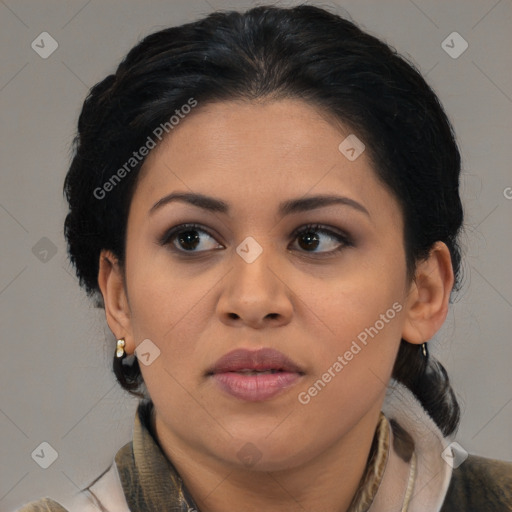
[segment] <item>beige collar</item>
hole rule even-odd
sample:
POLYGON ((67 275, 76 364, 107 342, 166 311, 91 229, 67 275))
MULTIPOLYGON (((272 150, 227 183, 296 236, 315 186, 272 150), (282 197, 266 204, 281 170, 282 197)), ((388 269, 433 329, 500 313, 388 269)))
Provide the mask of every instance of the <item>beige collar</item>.
POLYGON ((445 438, 438 427, 409 389, 392 379, 382 409, 391 426, 390 433, 390 449, 385 471, 378 491, 368 512, 382 512, 388 510, 406 512, 439 512, 447 492, 452 474, 452 469, 440 456, 451 440, 445 438))

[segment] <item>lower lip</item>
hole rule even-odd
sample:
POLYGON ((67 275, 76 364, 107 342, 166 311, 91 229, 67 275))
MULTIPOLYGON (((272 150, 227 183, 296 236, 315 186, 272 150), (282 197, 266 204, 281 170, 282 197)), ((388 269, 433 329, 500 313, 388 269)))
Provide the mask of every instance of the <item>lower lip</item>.
POLYGON ((297 382, 302 377, 298 373, 286 372, 281 372, 269 374, 254 375, 232 372, 212 374, 212 376, 222 389, 229 394, 237 398, 247 401, 261 401, 269 399, 277 395, 297 382))

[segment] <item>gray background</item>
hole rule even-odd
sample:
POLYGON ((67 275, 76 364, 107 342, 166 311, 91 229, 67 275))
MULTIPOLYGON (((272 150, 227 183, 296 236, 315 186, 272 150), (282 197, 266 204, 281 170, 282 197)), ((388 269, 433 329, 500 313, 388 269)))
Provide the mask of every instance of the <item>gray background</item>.
MULTIPOLYGON (((216 9, 233 8, 242 10, 257 3, 246 1, 200 0, 166 1, 44 1, 0 0, 0 68, 1 154, 0 224, 2 236, 0 282, 0 305, 2 328, 2 356, 0 360, 0 510, 10 510, 24 502, 47 494, 58 500, 88 482, 109 465, 116 450, 130 439, 136 402, 116 385, 110 367, 115 343, 105 323, 103 310, 94 309, 79 287, 66 258, 62 227, 66 207, 61 192, 79 111, 89 87, 114 70, 120 59, 142 37, 166 26, 191 21, 216 9), (50 442, 59 456, 48 469, 41 469, 30 455, 42 441, 50 442), (60 46, 45 60, 31 48, 31 43, 46 30, 60 46)), ((456 129, 464 159, 464 173, 461 186, 466 212, 466 230, 462 239, 465 253, 465 279, 446 323, 430 347, 447 367, 463 409, 462 425, 456 439, 467 451, 490 457, 512 460, 512 345, 510 336, 512 311, 511 233, 512 203, 511 143, 512 95, 512 0, 444 1, 438 0, 348 1, 313 3, 333 7, 342 15, 347 10, 356 22, 391 44, 417 64, 441 98, 456 129), (448 55, 440 44, 455 30, 470 44, 467 50, 456 59, 448 55)))

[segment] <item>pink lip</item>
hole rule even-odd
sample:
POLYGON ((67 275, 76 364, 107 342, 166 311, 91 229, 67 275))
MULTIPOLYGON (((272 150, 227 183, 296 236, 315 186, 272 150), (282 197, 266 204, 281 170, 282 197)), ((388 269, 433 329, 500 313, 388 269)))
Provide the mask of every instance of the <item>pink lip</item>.
POLYGON ((212 374, 212 378, 218 383, 222 390, 235 397, 247 401, 261 401, 269 399, 280 393, 300 379, 301 375, 296 373, 280 372, 275 374, 253 375, 245 375, 233 372, 212 374))
POLYGON ((262 401, 273 397, 296 383, 304 374, 304 370, 279 351, 269 348, 265 348, 255 351, 244 349, 238 349, 230 352, 219 359, 214 366, 209 369, 206 375, 212 377, 222 390, 237 398, 248 401, 262 401), (252 370, 257 371, 276 370, 276 373, 259 375, 242 373, 241 370, 252 370))
POLYGON ((279 370, 296 373, 304 373, 303 369, 282 353, 272 348, 263 348, 258 350, 238 349, 231 351, 220 358, 207 372, 207 374, 218 373, 235 372, 246 369, 253 370, 279 370))

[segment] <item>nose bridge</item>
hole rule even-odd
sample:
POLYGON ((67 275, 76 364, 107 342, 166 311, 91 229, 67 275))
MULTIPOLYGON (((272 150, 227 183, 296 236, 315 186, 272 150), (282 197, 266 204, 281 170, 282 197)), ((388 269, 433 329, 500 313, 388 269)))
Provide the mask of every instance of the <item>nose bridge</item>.
POLYGON ((275 285, 276 286, 274 273, 271 268, 273 258, 271 244, 268 238, 259 237, 260 243, 253 236, 247 236, 236 248, 236 256, 234 259, 234 276, 235 287, 240 294, 249 295, 264 295, 275 296, 276 292, 275 285))
POLYGON ((260 237, 261 245, 254 237, 248 236, 237 246, 233 259, 233 267, 229 275, 229 285, 224 289, 219 304, 219 312, 225 318, 239 318, 253 324, 258 324, 266 318, 287 318, 291 311, 291 306, 284 282, 278 276, 278 260, 272 252, 272 245, 268 238, 260 237))

